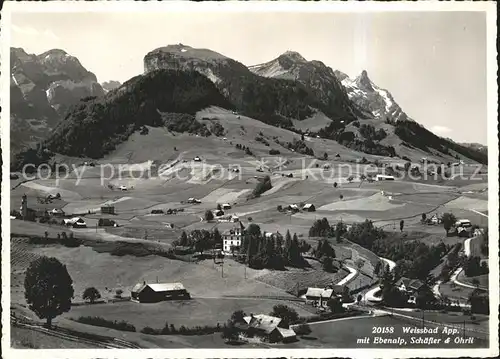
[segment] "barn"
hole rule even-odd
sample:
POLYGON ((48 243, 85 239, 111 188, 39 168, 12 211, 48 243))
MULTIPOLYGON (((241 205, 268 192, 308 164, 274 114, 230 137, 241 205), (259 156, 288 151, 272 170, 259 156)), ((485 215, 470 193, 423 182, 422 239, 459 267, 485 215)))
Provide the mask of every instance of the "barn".
POLYGON ((190 299, 190 295, 184 287, 182 283, 153 283, 149 284, 145 282, 135 285, 131 291, 131 300, 136 302, 143 303, 152 303, 169 300, 182 299, 190 299))

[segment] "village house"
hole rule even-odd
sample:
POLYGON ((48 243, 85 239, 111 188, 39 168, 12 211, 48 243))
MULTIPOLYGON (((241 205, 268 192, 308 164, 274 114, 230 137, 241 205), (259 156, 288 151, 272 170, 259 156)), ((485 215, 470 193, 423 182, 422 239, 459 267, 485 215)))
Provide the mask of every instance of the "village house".
POLYGON ((100 218, 98 221, 98 226, 101 227, 118 227, 117 223, 113 220, 105 218, 100 218))
POLYGON ((149 284, 144 281, 143 283, 139 283, 135 285, 131 291, 131 300, 135 302, 144 303, 151 303, 169 300, 182 299, 190 299, 190 295, 184 287, 182 283, 155 283, 149 284))
POLYGON ((221 208, 224 210, 228 210, 232 208, 230 204, 226 203, 222 204, 221 208))
POLYGON ((244 317, 246 332, 250 336, 257 336, 264 340, 272 343, 281 342, 290 342, 296 340, 296 334, 293 329, 280 326, 283 319, 263 314, 252 315, 244 317))
POLYGON ((314 212, 316 209, 314 205, 315 204, 308 203, 306 204, 302 207, 302 210, 309 212, 314 212))
POLYGON ((305 303, 314 305, 312 306, 327 308, 327 302, 331 299, 337 297, 342 297, 343 292, 344 290, 344 286, 333 285, 335 286, 329 286, 325 288, 319 288, 309 287, 305 295, 305 303))
POLYGON ((377 174, 376 177, 376 181, 390 180, 393 181, 395 180, 395 177, 390 175, 385 175, 377 174))
POLYGON ((223 248, 224 253, 233 255, 233 252, 238 252, 242 244, 242 238, 244 231, 244 229, 240 222, 240 225, 235 225, 234 227, 227 230, 222 233, 223 244, 223 248))
POLYGON ((63 220, 63 224, 67 226, 70 226, 76 228, 86 228, 87 226, 85 221, 80 217, 72 217, 74 218, 65 219, 63 220))
POLYGON ((401 291, 409 294, 413 294, 417 293, 421 289, 424 284, 423 282, 417 279, 410 279, 405 277, 401 277, 395 284, 397 288, 401 291))
POLYGON ((103 205, 105 206, 101 206, 101 213, 104 214, 109 214, 114 215, 115 213, 115 207, 113 206, 107 205, 103 205))
POLYGON ((298 205, 296 204, 292 204, 288 206, 287 209, 288 210, 294 212, 298 212, 300 209, 298 205))
POLYGON ((52 216, 57 217, 61 217, 65 215, 65 213, 62 209, 58 208, 53 208, 55 209, 51 210, 49 214, 52 216))

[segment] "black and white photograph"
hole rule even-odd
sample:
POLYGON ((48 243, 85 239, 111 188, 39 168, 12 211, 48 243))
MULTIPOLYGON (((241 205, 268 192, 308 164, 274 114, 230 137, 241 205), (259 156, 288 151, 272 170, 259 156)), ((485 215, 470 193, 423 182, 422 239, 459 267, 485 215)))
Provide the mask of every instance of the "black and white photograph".
POLYGON ((495 2, 231 2, 15 2, 7 1, 1 13, 2 291, 2 343, 5 358, 361 357, 365 358, 446 357, 494 357, 498 355, 498 169, 496 7, 495 2))

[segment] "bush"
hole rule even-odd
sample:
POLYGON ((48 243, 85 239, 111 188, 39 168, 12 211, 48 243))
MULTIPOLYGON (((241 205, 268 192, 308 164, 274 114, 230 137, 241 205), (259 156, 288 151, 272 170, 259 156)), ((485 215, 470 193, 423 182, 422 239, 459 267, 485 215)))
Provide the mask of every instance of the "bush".
POLYGON ((309 325, 305 323, 303 324, 301 324, 296 327, 295 328, 294 330, 297 335, 307 335, 311 333, 312 331, 309 325))
POLYGON ((95 316, 81 316, 77 319, 74 320, 81 323, 102 327, 105 327, 118 330, 131 332, 135 332, 136 330, 135 326, 125 321, 119 321, 121 322, 115 321, 107 320, 101 317, 95 316))
POLYGON ((269 149, 269 154, 272 155, 279 155, 280 153, 280 151, 279 150, 271 149, 270 151, 269 149))
POLYGON ((252 194, 254 197, 258 197, 263 193, 267 191, 272 188, 271 180, 269 176, 265 176, 263 180, 258 183, 254 190, 252 194))

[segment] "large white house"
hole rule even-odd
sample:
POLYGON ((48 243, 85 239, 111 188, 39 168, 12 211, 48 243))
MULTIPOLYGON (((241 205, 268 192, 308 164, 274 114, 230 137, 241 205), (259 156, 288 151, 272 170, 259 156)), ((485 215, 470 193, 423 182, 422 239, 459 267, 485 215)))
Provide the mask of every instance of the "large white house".
POLYGON ((223 249, 224 253, 232 255, 233 251, 238 251, 241 246, 242 242, 243 231, 240 225, 226 231, 222 233, 223 243, 223 249))

